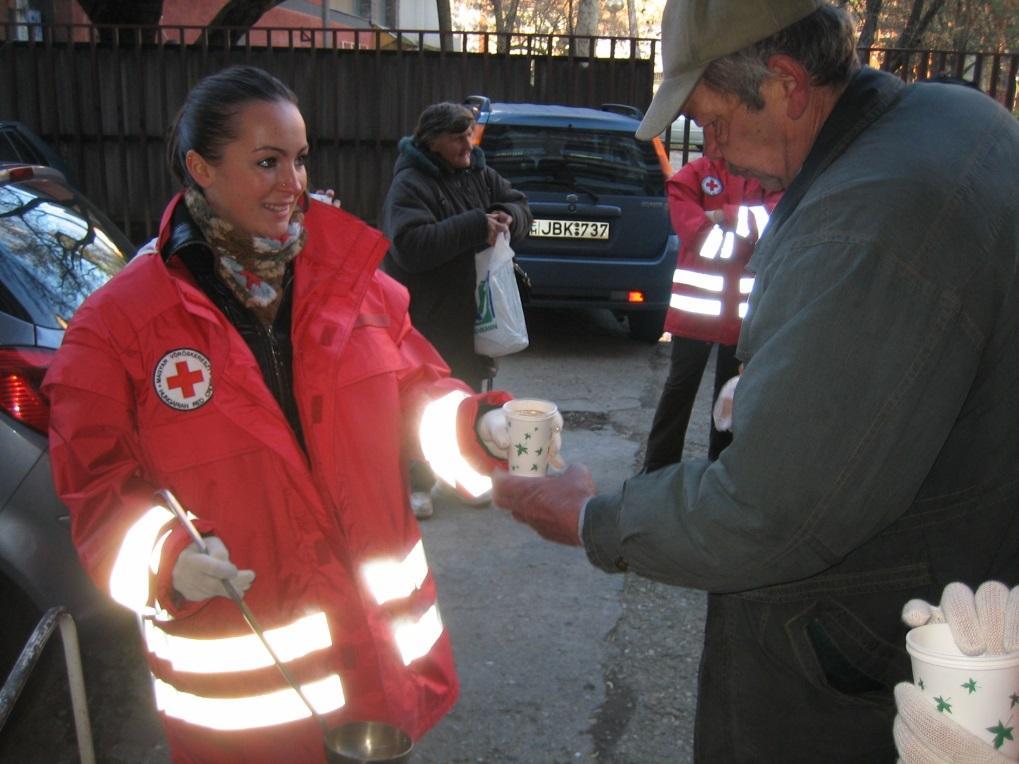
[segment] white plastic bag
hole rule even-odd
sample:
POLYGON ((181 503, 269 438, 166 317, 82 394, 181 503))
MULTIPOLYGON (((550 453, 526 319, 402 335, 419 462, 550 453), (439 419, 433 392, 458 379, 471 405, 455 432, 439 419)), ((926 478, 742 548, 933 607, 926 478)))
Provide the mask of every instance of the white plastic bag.
POLYGON ((474 346, 477 353, 493 357, 498 357, 521 351, 528 346, 528 337, 524 315, 513 266, 513 253, 507 234, 499 234, 495 244, 475 255, 476 275, 476 310, 474 330, 474 346))
POLYGON ((728 380, 719 390, 719 394, 714 405, 712 416, 716 430, 721 432, 726 431, 730 431, 732 426, 732 416, 734 392, 741 376, 738 375, 728 380))

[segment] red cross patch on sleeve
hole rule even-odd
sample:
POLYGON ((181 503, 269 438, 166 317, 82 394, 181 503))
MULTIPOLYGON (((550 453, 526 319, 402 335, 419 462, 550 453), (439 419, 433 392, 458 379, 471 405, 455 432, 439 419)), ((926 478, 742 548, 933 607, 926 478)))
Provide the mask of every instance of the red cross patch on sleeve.
POLYGON ((702 191, 709 196, 714 196, 720 194, 725 189, 720 179, 714 176, 704 176, 700 183, 702 191))

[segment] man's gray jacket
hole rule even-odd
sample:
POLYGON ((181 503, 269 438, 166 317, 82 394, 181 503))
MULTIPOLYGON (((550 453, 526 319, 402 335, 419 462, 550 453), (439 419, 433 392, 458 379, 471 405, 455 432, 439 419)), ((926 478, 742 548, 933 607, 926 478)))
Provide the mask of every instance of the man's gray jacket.
POLYGON ((590 561, 608 571, 625 568, 654 579, 710 592, 695 749, 699 761, 893 761, 891 687, 911 677, 899 610, 913 596, 936 602, 944 585, 952 580, 1019 582, 1019 123, 983 93, 950 84, 905 85, 890 75, 866 69, 857 74, 825 124, 800 173, 784 195, 750 264, 757 275, 737 354, 747 364, 734 398, 733 443, 714 464, 698 459, 628 480, 618 492, 594 497, 587 506, 582 534, 590 561))

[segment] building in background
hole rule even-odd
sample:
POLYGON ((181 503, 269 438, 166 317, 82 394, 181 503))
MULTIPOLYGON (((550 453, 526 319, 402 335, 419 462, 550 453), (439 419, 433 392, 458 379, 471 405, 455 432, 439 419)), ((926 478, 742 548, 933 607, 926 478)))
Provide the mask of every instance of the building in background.
MULTIPOLYGON (((437 8, 435 2, 427 0, 285 0, 266 12, 252 27, 252 43, 262 45, 270 35, 273 45, 307 47, 313 46, 330 47, 334 45, 341 48, 412 47, 439 48, 437 8), (395 36, 388 31, 397 29, 411 30, 425 34, 395 36), (290 32, 269 32, 270 29, 300 29, 308 31, 297 35, 290 32)), ((124 0, 120 5, 125 14, 116 20, 125 24, 150 23, 155 17, 163 27, 194 28, 184 31, 183 42, 190 44, 226 4, 226 0, 124 0)), ((42 39, 40 23, 86 25, 92 22, 78 0, 6 0, 6 31, 0 38, 21 40, 42 39)), ((181 40, 180 32, 163 31, 163 41, 181 40)), ((87 39, 87 30, 83 27, 72 36, 76 39, 87 39)))

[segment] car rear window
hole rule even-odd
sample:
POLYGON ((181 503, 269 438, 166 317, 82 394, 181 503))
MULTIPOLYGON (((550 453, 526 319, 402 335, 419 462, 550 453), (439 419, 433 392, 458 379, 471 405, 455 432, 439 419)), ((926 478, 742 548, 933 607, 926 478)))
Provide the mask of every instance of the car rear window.
POLYGON ((487 163, 520 190, 535 189, 558 191, 580 190, 599 195, 664 196, 664 176, 657 156, 650 142, 638 141, 631 133, 580 129, 570 127, 524 126, 501 124, 490 124, 485 127, 482 141, 487 163))
POLYGON ((32 146, 14 129, 5 128, 0 130, 0 161, 6 161, 28 163, 44 165, 48 164, 45 157, 32 146))
POLYGON ((91 203, 59 181, 44 176, 0 186, 0 310, 46 328, 62 329, 84 299, 124 266, 132 250, 130 243, 91 203))

